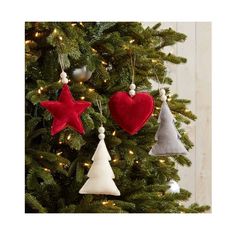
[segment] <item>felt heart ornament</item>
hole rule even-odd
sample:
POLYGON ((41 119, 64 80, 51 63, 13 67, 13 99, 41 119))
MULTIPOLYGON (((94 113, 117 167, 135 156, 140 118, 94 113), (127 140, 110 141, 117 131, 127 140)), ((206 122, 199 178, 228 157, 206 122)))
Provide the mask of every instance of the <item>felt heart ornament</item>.
POLYGON ((133 135, 137 133, 145 124, 153 112, 154 108, 154 98, 147 93, 143 92, 138 93, 133 96, 129 95, 129 93, 125 92, 117 92, 110 98, 109 102, 109 106, 110 112, 112 117, 115 121, 120 127, 131 135, 133 135))

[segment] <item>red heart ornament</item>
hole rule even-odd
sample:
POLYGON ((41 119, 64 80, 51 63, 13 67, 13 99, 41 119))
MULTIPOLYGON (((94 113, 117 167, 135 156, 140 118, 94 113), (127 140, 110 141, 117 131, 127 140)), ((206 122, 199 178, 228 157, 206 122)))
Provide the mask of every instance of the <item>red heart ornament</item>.
POLYGON ((154 108, 154 100, 152 96, 147 93, 143 92, 138 93, 135 95, 131 97, 127 92, 117 92, 110 98, 109 102, 109 106, 111 115, 118 125, 127 132, 132 135, 136 134, 144 125, 149 118, 153 112, 154 108))

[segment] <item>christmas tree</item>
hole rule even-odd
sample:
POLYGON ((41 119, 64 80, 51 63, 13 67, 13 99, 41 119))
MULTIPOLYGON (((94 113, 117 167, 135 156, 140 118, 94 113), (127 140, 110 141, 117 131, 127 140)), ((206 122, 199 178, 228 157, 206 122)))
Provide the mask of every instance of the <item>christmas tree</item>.
MULTIPOLYGON (((151 80, 159 80, 166 91, 166 96, 170 98, 169 86, 173 80, 167 76, 166 62, 178 64, 187 62, 185 58, 172 54, 165 54, 163 48, 185 40, 186 36, 171 29, 160 29, 161 24, 157 24, 153 27, 143 28, 141 23, 131 22, 27 22, 25 26, 25 87, 26 93, 25 110, 26 114, 25 121, 25 151, 26 187, 25 192, 26 213, 101 213, 106 212, 119 213, 187 213, 204 212, 210 208, 206 206, 200 206, 196 203, 186 208, 181 202, 189 199, 191 193, 183 189, 178 193, 167 193, 170 180, 180 181, 176 167, 177 163, 183 166, 190 166, 191 163, 187 156, 180 155, 160 156, 149 156, 149 150, 155 143, 154 137, 159 125, 157 119, 159 115, 161 103, 158 90, 152 90, 151 80), (114 92, 121 91, 128 91, 131 80, 132 69, 130 63, 130 59, 133 54, 136 58, 135 69, 135 77, 136 91, 149 91, 155 101, 154 113, 141 130, 136 135, 130 135, 119 127, 111 117, 108 106, 109 99, 114 92), (93 104, 80 116, 86 133, 82 135, 71 128, 67 128, 51 137, 50 132, 53 119, 49 111, 40 106, 40 102, 48 100, 57 101, 63 84, 60 79, 61 67, 59 62, 61 57, 63 61, 63 66, 68 76, 70 90, 75 100, 89 101, 93 104), (111 166, 115 176, 114 181, 120 192, 121 196, 80 194, 79 191, 88 179, 87 175, 92 164, 92 158, 98 143, 97 130, 103 121, 106 131, 106 145, 111 157, 111 166), (97 99, 101 100, 103 111, 101 115, 96 104, 97 99)), ((196 116, 186 108, 189 100, 180 99, 174 94, 168 104, 176 120, 176 127, 187 150, 194 146, 183 129, 181 123, 189 124, 191 120, 195 120, 196 116)))

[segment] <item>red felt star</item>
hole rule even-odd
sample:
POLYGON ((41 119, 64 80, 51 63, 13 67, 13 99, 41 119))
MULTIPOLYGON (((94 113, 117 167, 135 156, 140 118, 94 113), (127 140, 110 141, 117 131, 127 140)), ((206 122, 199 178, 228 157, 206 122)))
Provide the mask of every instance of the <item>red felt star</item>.
POLYGON ((75 101, 71 94, 70 90, 68 86, 69 85, 64 84, 61 92, 58 101, 44 101, 40 103, 40 105, 48 110, 52 115, 54 117, 51 129, 51 135, 54 135, 69 126, 76 130, 77 131, 81 134, 84 134, 84 129, 81 121, 80 116, 91 104, 90 102, 84 101, 75 101))

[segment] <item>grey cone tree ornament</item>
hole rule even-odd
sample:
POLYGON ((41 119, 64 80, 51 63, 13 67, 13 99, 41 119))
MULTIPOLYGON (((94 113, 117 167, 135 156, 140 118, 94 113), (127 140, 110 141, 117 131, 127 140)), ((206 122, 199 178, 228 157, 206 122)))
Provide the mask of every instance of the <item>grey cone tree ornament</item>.
POLYGON ((180 139, 180 135, 176 128, 174 123, 175 119, 172 114, 166 101, 167 98, 165 94, 165 90, 161 89, 160 91, 162 103, 160 114, 158 119, 159 127, 155 135, 155 139, 157 143, 153 145, 149 153, 151 156, 155 156, 176 155, 185 155, 188 153, 186 149, 182 143, 180 139))

